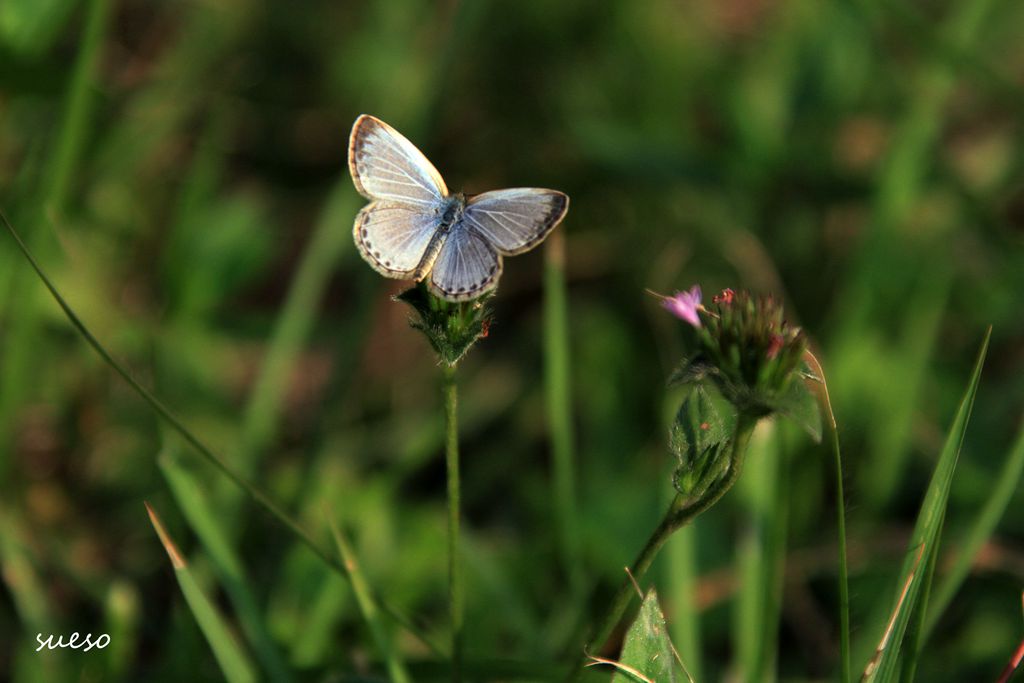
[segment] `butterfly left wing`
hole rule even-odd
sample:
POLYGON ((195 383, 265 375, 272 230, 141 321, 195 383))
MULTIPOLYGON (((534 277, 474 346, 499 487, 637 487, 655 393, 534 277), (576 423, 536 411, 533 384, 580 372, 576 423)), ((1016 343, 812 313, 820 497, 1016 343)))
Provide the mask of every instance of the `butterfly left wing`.
POLYGON ((463 223, 459 223, 452 230, 445 241, 430 272, 429 289, 436 295, 448 301, 457 302, 476 298, 495 287, 502 270, 501 256, 489 243, 487 239, 463 223))
POLYGON ((501 254, 514 255, 528 251, 541 242, 564 217, 568 209, 569 198, 564 193, 552 190, 532 188, 516 188, 486 192, 473 197, 468 202, 463 217, 464 224, 470 226, 482 236, 501 254))

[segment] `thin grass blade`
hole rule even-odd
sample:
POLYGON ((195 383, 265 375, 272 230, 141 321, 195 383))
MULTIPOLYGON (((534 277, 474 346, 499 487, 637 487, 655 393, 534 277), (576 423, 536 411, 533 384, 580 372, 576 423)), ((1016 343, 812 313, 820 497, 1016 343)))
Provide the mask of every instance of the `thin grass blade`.
POLYGON ((173 542, 155 511, 147 502, 146 508, 153 526, 170 559, 181 590, 192 613, 211 648, 225 678, 231 683, 249 683, 257 680, 255 669, 248 655, 231 634, 224 618, 200 588, 181 553, 173 542))
POLYGON ((816 379, 809 380, 809 385, 818 393, 833 455, 836 480, 837 514, 838 578, 840 633, 840 683, 847 683, 851 680, 850 659, 850 630, 848 572, 843 471, 837 424, 828 389, 827 381, 821 364, 813 354, 808 352, 805 359, 816 379))
POLYGON ((863 680, 886 682, 896 680, 901 657, 908 658, 903 664, 903 671, 912 673, 917 655, 917 643, 913 643, 908 652, 904 645, 907 632, 912 620, 920 619, 924 607, 919 601, 925 602, 930 575, 930 568, 938 549, 942 525, 955 470, 972 410, 991 334, 991 327, 985 335, 968 385, 950 429, 920 510, 901 574, 902 592, 895 605, 891 619, 875 659, 866 668, 863 680))
POLYGON ((242 629, 271 681, 289 681, 291 676, 275 642, 267 630, 256 598, 241 559, 231 544, 218 516, 215 514, 193 474, 181 462, 174 446, 169 446, 158 458, 158 463, 181 511, 211 559, 219 580, 232 603, 242 629))

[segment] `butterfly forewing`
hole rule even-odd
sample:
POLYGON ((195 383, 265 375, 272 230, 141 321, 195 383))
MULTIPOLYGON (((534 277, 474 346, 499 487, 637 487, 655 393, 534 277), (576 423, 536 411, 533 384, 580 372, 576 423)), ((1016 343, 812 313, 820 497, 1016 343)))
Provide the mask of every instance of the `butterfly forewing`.
POLYGON ((486 239, 462 223, 451 231, 444 243, 431 271, 430 280, 430 289, 437 295, 449 301, 467 300, 475 298, 494 287, 501 272, 502 267, 500 255, 488 243, 486 239))
POLYGON ((462 220, 480 234, 502 254, 513 255, 527 251, 541 242, 562 219, 568 208, 568 196, 558 191, 532 188, 518 188, 485 192, 469 200, 462 220))
POLYGON ((375 270, 388 277, 403 279, 412 278, 436 230, 436 217, 430 212, 425 212, 418 207, 405 204, 376 201, 363 208, 358 215, 354 227, 355 242, 363 258, 373 266, 375 270))
POLYGON ((349 159, 350 171, 357 189, 362 195, 372 200, 384 200, 401 203, 406 203, 425 208, 434 206, 447 195, 447 188, 439 173, 424 155, 408 140, 389 125, 372 116, 362 115, 356 120, 351 133, 349 147, 349 159))

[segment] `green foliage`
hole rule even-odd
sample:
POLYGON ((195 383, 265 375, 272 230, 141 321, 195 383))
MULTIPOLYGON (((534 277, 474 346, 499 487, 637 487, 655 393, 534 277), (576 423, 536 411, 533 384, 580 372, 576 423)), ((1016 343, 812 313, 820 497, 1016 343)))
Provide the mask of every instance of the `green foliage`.
MULTIPOLYGON (((757 434, 738 485, 662 550, 644 579, 658 588, 677 643, 707 682, 757 671, 767 680, 840 679, 846 651, 858 669, 871 658, 905 585, 898 573, 980 330, 993 323, 990 356, 945 507, 942 548, 917 564, 917 606, 908 620, 895 675, 928 682, 994 680, 1020 641, 1018 557, 1024 526, 1020 485, 1021 356, 1023 96, 1018 82, 1024 5, 989 0, 812 2, 606 2, 432 3, 423 0, 153 3, 136 0, 1 0, 0 16, 0 202, 83 327, 76 329, 46 295, 11 239, 0 241, 0 677, 16 683, 80 680, 169 682, 222 676, 215 656, 168 572, 137 501, 152 500, 187 548, 194 577, 260 678, 271 678, 266 637, 295 680, 356 680, 388 670, 332 543, 322 503, 335 507, 394 648, 415 681, 449 678, 443 406, 434 354, 391 299, 407 285, 371 274, 352 247, 352 221, 361 203, 348 176, 345 139, 358 113, 378 114, 415 140, 457 192, 520 186, 558 187, 573 196, 559 262, 533 253, 507 260, 489 338, 458 361, 467 679, 559 680, 675 492, 670 479, 679 462, 664 441, 685 395, 660 384, 693 339, 642 293, 702 284, 708 294, 729 287, 773 295, 826 367, 839 430, 793 384, 771 409, 834 442, 834 455, 777 421, 778 444, 757 434), (103 629, 113 637, 105 652, 36 654, 34 635, 103 629), (152 400, 143 402, 76 337, 84 329, 152 400), (183 478, 153 457, 165 447, 183 478), (227 468, 195 459, 193 446, 227 468), (835 471, 840 436, 846 473, 835 471)), ((615 637, 590 653, 618 657, 615 637)), ((695 480, 710 459, 685 459, 695 480)), ((723 388, 698 372, 714 402, 723 388)))
POLYGON ((673 484, 688 505, 700 500, 714 484, 726 475, 729 467, 730 443, 729 438, 731 431, 723 420, 706 390, 698 383, 680 407, 671 430, 670 447, 679 462, 673 477, 673 484))

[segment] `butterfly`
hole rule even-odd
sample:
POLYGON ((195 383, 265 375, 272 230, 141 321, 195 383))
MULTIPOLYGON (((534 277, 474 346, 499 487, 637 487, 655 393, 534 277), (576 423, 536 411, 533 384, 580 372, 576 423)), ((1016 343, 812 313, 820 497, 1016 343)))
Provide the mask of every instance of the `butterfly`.
POLYGON ((363 114, 354 123, 349 142, 349 168, 357 191, 370 201, 354 219, 354 240, 360 254, 376 271, 389 278, 421 281, 427 278, 431 293, 453 303, 477 298, 495 287, 502 272, 502 257, 524 253, 539 244, 566 215, 569 199, 564 193, 549 189, 521 188, 491 191, 468 197, 460 193, 450 193, 438 171, 411 142, 382 120, 363 114))

